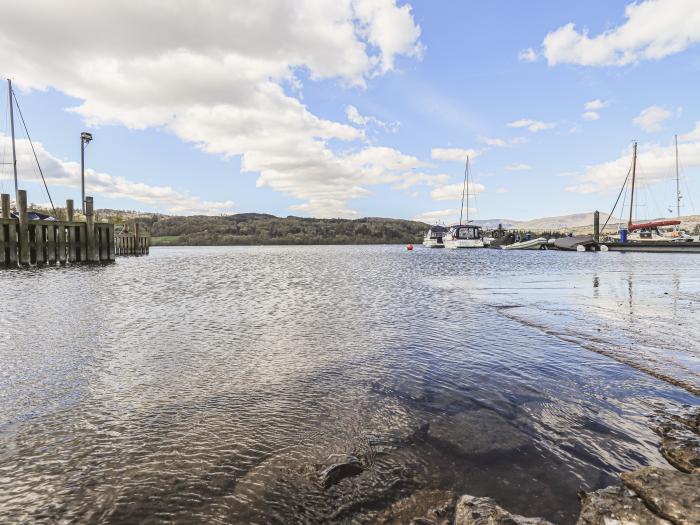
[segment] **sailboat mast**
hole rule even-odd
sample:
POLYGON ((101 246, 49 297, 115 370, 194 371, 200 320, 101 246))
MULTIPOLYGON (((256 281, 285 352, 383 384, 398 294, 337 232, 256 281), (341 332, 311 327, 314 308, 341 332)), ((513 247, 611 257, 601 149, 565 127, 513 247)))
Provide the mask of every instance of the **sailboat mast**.
POLYGON ((469 156, 467 156, 467 160, 466 173, 467 173, 466 180, 466 201, 467 205, 466 212, 466 224, 470 223, 469 222, 469 156))
MULTIPOLYGON (((465 191, 467 187, 467 178, 469 162, 469 156, 467 156, 465 168, 464 180, 463 187, 462 200, 460 212, 460 217, 459 224, 462 225, 462 220, 464 208, 465 191)), ((468 217, 468 208, 467 210, 467 219, 468 217)), ((468 198, 468 192, 467 194, 467 200, 468 198)), ((467 203, 468 206, 468 200, 467 203)))
POLYGON ((631 193, 630 208, 628 226, 628 231, 631 231, 633 223, 633 211, 635 190, 636 172, 637 146, 637 142, 633 142, 633 153, 632 176, 632 182, 631 193))
POLYGON ((8 90, 9 110, 11 134, 12 149, 13 167, 14 178, 15 194, 15 201, 17 207, 19 200, 18 195, 18 187, 17 164, 15 144, 14 118, 13 113, 13 99, 11 79, 7 78, 8 86, 8 90))
POLYGON ((677 218, 681 219, 680 218, 680 203, 681 199, 679 179, 679 167, 678 148, 678 144, 677 135, 678 134, 674 135, 675 147, 676 174, 677 203, 677 218))

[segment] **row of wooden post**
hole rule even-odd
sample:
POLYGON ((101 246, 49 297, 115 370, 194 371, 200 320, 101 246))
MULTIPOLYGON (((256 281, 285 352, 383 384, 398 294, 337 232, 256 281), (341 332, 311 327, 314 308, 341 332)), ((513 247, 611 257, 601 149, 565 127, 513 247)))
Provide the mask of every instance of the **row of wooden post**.
POLYGON ((150 246, 150 236, 142 232, 139 224, 135 223, 133 232, 124 233, 120 234, 115 237, 115 251, 116 255, 145 255, 149 254, 150 246))
POLYGON ((150 237, 146 234, 141 234, 137 225, 135 234, 125 234, 115 237, 113 223, 95 223, 92 197, 85 197, 85 222, 74 220, 74 207, 72 199, 66 201, 67 220, 29 220, 28 215, 26 190, 18 190, 17 219, 10 216, 10 197, 7 193, 0 196, 0 203, 2 207, 0 219, 0 265, 10 266, 36 264, 51 264, 71 262, 105 262, 114 261, 115 255, 148 254, 150 237))

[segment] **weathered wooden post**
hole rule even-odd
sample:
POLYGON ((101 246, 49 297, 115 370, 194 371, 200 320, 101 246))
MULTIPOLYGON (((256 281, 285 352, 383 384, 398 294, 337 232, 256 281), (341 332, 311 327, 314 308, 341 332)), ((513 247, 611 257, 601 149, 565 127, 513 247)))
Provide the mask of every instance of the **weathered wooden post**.
POLYGON ((134 249, 132 253, 137 255, 141 255, 140 246, 141 245, 140 240, 140 226, 138 222, 134 222, 134 249))
POLYGON ((47 224, 47 258, 46 262, 49 264, 55 264, 57 259, 57 245, 56 241, 57 227, 53 224, 47 224))
POLYGON ((599 242, 600 236, 600 216, 599 211, 595 211, 594 214, 594 240, 595 242, 599 242))
MULTIPOLYGON (((0 223, 0 264, 10 264, 9 257, 7 257, 5 247, 9 245, 9 238, 5 239, 9 236, 10 227, 5 225, 4 223, 0 223), (8 235, 4 234, 7 228, 8 235)), ((2 209, 2 219, 9 219, 9 202, 10 204, 9 194, 2 194, 0 197, 0 202, 2 209)))
POLYGON ((73 222, 74 218, 74 203, 72 199, 67 199, 66 201, 66 205, 67 221, 69 222, 73 222))
POLYGON ((95 262, 99 261, 99 254, 97 253, 95 239, 95 225, 93 207, 93 197, 87 196, 85 198, 86 233, 86 247, 87 255, 86 260, 89 262, 95 262))
POLYGON ((2 214, 2 218, 5 219, 9 219, 10 217, 10 198, 9 194, 2 194, 1 196, 2 214))
POLYGON ((19 218, 19 263, 23 265, 28 265, 30 262, 29 237, 28 227, 27 204, 27 199, 26 190, 18 190, 18 198, 17 207, 19 218))

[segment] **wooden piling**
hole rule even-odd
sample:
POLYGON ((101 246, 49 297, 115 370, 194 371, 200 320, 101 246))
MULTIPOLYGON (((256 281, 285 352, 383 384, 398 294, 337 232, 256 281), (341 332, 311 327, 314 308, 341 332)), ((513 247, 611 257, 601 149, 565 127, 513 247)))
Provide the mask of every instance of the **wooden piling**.
POLYGON ((67 221, 69 222, 73 222, 74 218, 74 203, 72 199, 67 199, 66 201, 66 205, 67 221))
POLYGON ((594 214, 594 240, 595 242, 599 242, 600 238, 600 215, 599 211, 595 211, 594 214))
POLYGON ((17 207, 19 218, 19 263, 22 265, 28 265, 30 262, 30 253, 27 208, 27 196, 25 190, 18 190, 18 198, 17 207))
POLYGON ((67 259, 66 234, 67 226, 63 223, 59 223, 56 232, 57 256, 57 262, 62 265, 66 263, 67 259))
POLYGON ((96 245, 96 236, 93 203, 93 197, 87 196, 85 198, 86 235, 86 260, 89 262, 99 262, 99 254, 96 245))
POLYGON ((0 200, 1 200, 2 212, 2 218, 5 219, 9 219, 10 217, 10 198, 9 194, 2 194, 0 200))

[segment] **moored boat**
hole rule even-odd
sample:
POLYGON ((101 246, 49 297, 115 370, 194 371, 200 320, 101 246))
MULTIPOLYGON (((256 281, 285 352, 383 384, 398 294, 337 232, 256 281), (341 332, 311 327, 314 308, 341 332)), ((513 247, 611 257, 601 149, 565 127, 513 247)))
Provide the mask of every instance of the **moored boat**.
POLYGON ((446 248, 484 248, 484 242, 481 227, 470 224, 460 224, 451 226, 449 230, 443 238, 443 243, 446 248))
POLYGON ((502 245, 500 249, 509 250, 532 250, 547 249, 548 241, 546 238, 542 237, 537 237, 539 238, 531 239, 507 245, 502 245))
POLYGON ((676 146, 676 219, 664 219, 642 222, 635 222, 633 216, 635 208, 637 160, 637 143, 633 142, 632 164, 628 175, 623 184, 610 216, 613 214, 622 195, 631 174, 631 182, 629 212, 629 216, 626 228, 620 227, 618 235, 608 235, 605 244, 610 250, 621 251, 685 252, 690 253, 700 252, 700 242, 680 228, 681 223, 680 216, 681 200, 678 164, 677 136, 675 140, 676 146))
POLYGON ((446 234, 448 230, 445 226, 439 225, 436 224, 430 227, 426 233, 423 241, 423 245, 430 248, 443 248, 444 246, 443 239, 446 234))

